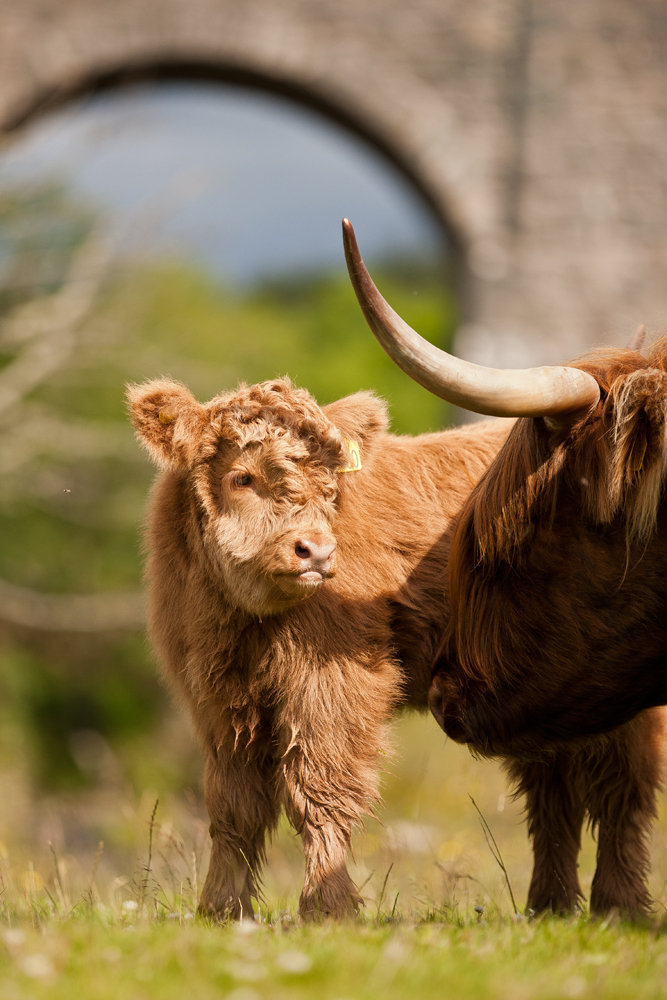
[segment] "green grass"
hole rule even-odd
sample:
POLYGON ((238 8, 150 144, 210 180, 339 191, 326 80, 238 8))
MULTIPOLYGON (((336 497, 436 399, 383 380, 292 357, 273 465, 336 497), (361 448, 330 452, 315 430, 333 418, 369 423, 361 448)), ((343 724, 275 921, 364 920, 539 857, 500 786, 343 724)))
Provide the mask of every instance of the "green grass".
POLYGON ((653 998, 667 995, 667 942, 661 931, 575 919, 513 922, 509 919, 402 922, 389 923, 367 918, 350 925, 314 927, 294 926, 280 917, 268 925, 217 927, 202 921, 149 922, 132 914, 106 923, 104 915, 96 914, 0 931, 0 996, 9 997, 85 998, 91 1000, 138 998, 228 997, 232 1000, 278 1000, 296 998, 343 1000, 430 998, 509 1000, 580 998, 653 998))
MULTIPOLYGON (((505 880, 488 847, 469 795, 473 795, 497 842, 519 906, 524 904, 530 873, 530 854, 519 804, 505 797, 506 781, 495 762, 474 760, 465 749, 446 741, 431 719, 411 716, 397 724, 397 757, 384 781, 385 803, 354 840, 350 869, 366 903, 357 921, 343 925, 302 926, 296 911, 304 871, 300 842, 284 820, 270 848, 264 879, 265 898, 256 925, 216 926, 194 915, 207 864, 207 819, 198 794, 172 795, 167 779, 137 795, 122 777, 122 762, 108 760, 108 775, 95 787, 26 802, 2 785, 5 807, 0 823, 0 998, 73 997, 77 1000, 228 997, 234 1000, 407 998, 449 1000, 667 997, 667 961, 665 817, 659 819, 654 837, 651 889, 657 901, 654 921, 642 927, 586 917, 532 920, 514 918, 505 880)), ((582 886, 588 894, 594 867, 594 842, 587 835, 581 859, 582 886)))

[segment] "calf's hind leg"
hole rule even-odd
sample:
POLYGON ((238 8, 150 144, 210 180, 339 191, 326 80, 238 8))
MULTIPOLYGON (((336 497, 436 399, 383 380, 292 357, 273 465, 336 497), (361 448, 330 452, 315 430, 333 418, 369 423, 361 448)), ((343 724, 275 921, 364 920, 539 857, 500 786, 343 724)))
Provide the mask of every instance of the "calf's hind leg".
POLYGON ((582 896, 579 882, 577 861, 581 843, 581 835, 585 806, 576 760, 561 754, 546 761, 538 762, 508 761, 505 766, 516 787, 516 794, 525 793, 529 835, 532 841, 534 864, 527 902, 528 909, 537 913, 548 912, 562 914, 573 911, 582 896))
POLYGON ((275 787, 275 769, 271 759, 249 760, 239 754, 220 751, 207 757, 205 773, 205 797, 211 825, 211 859, 199 906, 200 913, 219 919, 253 919, 252 899, 258 896, 258 879, 265 857, 266 838, 276 825, 279 813, 279 804, 275 787))
POLYGON ((591 892, 591 912, 600 915, 615 910, 629 918, 646 915, 651 905, 647 884, 649 869, 649 838, 656 811, 656 795, 661 783, 664 753, 665 708, 648 709, 609 735, 600 749, 590 759, 587 777, 586 803, 592 825, 597 831, 598 844, 597 865, 591 892))

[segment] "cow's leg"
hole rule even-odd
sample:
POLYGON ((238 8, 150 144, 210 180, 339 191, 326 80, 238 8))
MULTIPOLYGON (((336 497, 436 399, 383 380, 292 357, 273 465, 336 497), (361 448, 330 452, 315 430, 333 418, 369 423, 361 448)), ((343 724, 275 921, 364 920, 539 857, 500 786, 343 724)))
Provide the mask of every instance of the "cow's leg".
POLYGON ((627 917, 638 917, 647 913, 651 904, 647 883, 649 868, 649 837, 656 812, 656 792, 660 789, 664 750, 664 709, 651 709, 644 712, 609 736, 602 749, 591 760, 587 796, 587 805, 592 825, 597 831, 598 842, 597 865, 591 892, 591 912, 600 915, 615 910, 627 917))
POLYGON ((379 797, 379 779, 382 762, 387 751, 387 721, 396 698, 398 679, 392 664, 349 680, 343 673, 337 685, 322 693, 322 688, 313 684, 312 690, 302 689, 301 719, 291 731, 285 731, 286 750, 282 756, 288 818, 301 836, 306 860, 304 887, 300 899, 299 908, 303 919, 316 920, 331 917, 338 919, 354 916, 362 901, 347 870, 347 854, 353 830, 364 814, 368 814, 379 797))
POLYGON ((211 859, 199 906, 200 913, 220 919, 253 918, 252 898, 257 898, 259 876, 265 857, 266 836, 276 825, 280 806, 275 787, 275 771, 271 763, 248 760, 232 753, 225 759, 211 753, 207 759, 205 773, 205 797, 211 825, 211 859))
POLYGON ((529 836, 532 841, 534 864, 528 896, 527 908, 537 913, 546 912, 561 914, 573 911, 582 895, 578 875, 577 861, 581 843, 581 832, 585 810, 578 772, 577 759, 559 755, 547 761, 527 763, 513 760, 507 763, 507 769, 516 786, 516 792, 525 794, 529 836))

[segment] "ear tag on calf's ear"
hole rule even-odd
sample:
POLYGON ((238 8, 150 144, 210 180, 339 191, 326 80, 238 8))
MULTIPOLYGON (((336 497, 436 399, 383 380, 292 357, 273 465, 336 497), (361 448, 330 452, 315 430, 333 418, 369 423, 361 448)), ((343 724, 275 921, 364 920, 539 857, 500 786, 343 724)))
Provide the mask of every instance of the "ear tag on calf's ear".
POLYGON ((158 419, 162 425, 168 425, 173 422, 174 418, 163 411, 159 411, 158 415, 158 419))
POLYGON ((337 469, 338 473, 359 471, 362 467, 361 456, 359 444, 355 440, 343 438, 342 441, 344 447, 346 459, 345 464, 337 469))

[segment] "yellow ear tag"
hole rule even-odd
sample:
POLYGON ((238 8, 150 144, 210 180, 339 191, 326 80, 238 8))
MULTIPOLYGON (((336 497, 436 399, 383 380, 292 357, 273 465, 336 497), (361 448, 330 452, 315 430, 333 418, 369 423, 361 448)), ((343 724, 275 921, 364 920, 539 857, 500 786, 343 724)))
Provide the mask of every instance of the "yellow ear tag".
POLYGON ((161 424, 168 425, 174 421, 174 417, 170 416, 161 410, 158 414, 158 418, 161 424))
POLYGON ((359 471, 362 467, 360 448, 358 443, 351 439, 347 439, 343 438, 342 441, 346 455, 346 460, 344 465, 337 469, 338 473, 359 471))
POLYGON ((647 437, 644 438, 643 446, 640 450, 638 455, 634 463, 634 471, 637 472, 641 471, 644 459, 647 449, 647 437))

